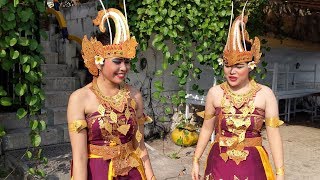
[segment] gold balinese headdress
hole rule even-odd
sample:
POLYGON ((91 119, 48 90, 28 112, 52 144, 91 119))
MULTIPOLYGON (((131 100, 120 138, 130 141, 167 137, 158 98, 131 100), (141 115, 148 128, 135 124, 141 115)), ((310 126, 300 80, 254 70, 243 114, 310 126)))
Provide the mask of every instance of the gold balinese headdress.
POLYGON ((234 64, 245 62, 249 62, 253 61, 256 66, 259 62, 261 57, 260 48, 260 40, 256 37, 253 39, 255 40, 249 39, 249 35, 245 28, 245 26, 248 20, 248 16, 244 16, 244 13, 245 5, 242 12, 242 16, 238 16, 234 21, 232 24, 233 7, 233 3, 232 5, 232 11, 231 16, 228 36, 226 45, 225 46, 223 53, 223 59, 225 64, 229 66, 236 65, 234 64), (250 51, 246 49, 246 43, 250 43, 251 45, 251 49, 250 51))
POLYGON ((86 35, 85 35, 82 41, 82 56, 84 60, 85 65, 89 71, 92 75, 97 76, 98 74, 98 69, 96 66, 96 59, 99 63, 99 64, 103 64, 103 60, 101 63, 101 58, 106 59, 115 57, 119 57, 131 59, 135 57, 136 53, 136 48, 138 44, 134 37, 130 37, 129 27, 128 26, 127 19, 119 10, 112 8, 106 10, 103 5, 103 10, 99 11, 97 17, 93 21, 94 25, 99 26, 100 31, 103 33, 106 31, 105 25, 104 25, 107 20, 109 31, 110 41, 110 45, 104 45, 99 41, 95 38, 91 37, 89 41, 86 35), (112 34, 109 21, 109 17, 113 20, 116 29, 115 34, 113 41, 112 40, 112 34))

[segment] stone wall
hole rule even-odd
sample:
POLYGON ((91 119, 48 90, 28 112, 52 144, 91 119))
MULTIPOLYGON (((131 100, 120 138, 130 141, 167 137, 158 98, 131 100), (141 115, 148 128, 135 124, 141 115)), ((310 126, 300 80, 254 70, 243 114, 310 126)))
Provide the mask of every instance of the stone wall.
POLYGON ((92 21, 96 16, 97 15, 96 2, 90 2, 88 3, 80 4, 76 6, 74 6, 67 8, 61 8, 60 10, 61 12, 64 16, 67 23, 67 26, 69 34, 71 34, 81 38, 85 35, 91 36, 90 35, 98 29, 93 25, 92 21))

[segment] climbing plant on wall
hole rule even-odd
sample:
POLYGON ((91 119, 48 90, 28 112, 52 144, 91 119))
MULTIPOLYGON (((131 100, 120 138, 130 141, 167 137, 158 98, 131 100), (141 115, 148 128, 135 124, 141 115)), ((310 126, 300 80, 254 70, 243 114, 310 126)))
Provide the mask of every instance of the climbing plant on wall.
MULTIPOLYGON (((161 77, 164 73, 170 73, 177 77, 177 82, 180 88, 178 92, 170 97, 173 104, 178 105, 184 103, 186 94, 185 85, 190 78, 198 79, 203 70, 196 65, 199 64, 206 65, 212 67, 216 76, 221 76, 222 72, 222 68, 219 64, 217 60, 221 56, 225 43, 229 25, 231 11, 231 0, 172 0, 128 0, 127 7, 129 10, 130 19, 129 23, 131 30, 138 40, 140 46, 140 50, 144 51, 150 46, 154 47, 164 55, 161 69, 157 70, 156 75, 161 77), (168 72, 168 66, 173 66, 175 70, 168 72), (167 42, 172 42, 174 48, 170 49, 167 42), (153 37, 152 44, 147 44, 151 37, 153 37)), ((154 98, 167 103, 168 99, 161 93, 164 91, 163 82, 159 80, 153 83, 157 91, 153 95, 154 98)), ((266 0, 255 0, 248 3, 246 12, 253 14, 261 7, 266 0)), ((235 1, 235 16, 239 15, 236 9, 241 9, 245 1, 235 1)), ((191 88, 201 94, 205 93, 197 84, 193 84, 191 88)), ((171 113, 171 108, 165 108, 166 113, 171 113)))
MULTIPOLYGON (((40 69, 40 65, 44 59, 41 53, 43 49, 40 44, 40 37, 41 35, 45 36, 45 33, 39 29, 39 19, 40 15, 45 12, 45 5, 43 0, 26 0, 22 1, 16 0, 0 0, 0 62, 1 70, 7 76, 5 81, 0 83, 0 105, 1 109, 9 108, 11 110, 15 110, 18 119, 28 121, 30 132, 30 140, 32 147, 29 147, 25 154, 26 157, 30 159, 35 160, 39 163, 46 163, 47 159, 41 155, 42 150, 38 148, 41 142, 40 132, 46 129, 46 125, 45 121, 39 119, 38 115, 39 115, 43 100, 45 99, 44 92, 41 88, 41 81, 43 74, 40 69)), ((35 167, 30 167, 29 173, 33 175, 44 176, 45 174, 42 170, 35 167)), ((4 135, 3 129, 0 127, 0 135, 4 135)), ((23 123, 18 121, 15 123, 23 123)))

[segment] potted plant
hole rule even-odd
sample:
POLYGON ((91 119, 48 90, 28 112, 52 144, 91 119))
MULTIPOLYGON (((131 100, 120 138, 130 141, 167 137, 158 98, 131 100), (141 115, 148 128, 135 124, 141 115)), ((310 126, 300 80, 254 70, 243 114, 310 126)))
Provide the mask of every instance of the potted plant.
POLYGON ((191 118, 186 118, 186 116, 180 111, 173 115, 173 122, 176 122, 174 126, 173 130, 171 134, 172 141, 176 144, 180 146, 192 146, 196 144, 198 140, 199 135, 198 134, 197 129, 194 124, 192 124, 194 118, 192 114, 188 116, 191 118))

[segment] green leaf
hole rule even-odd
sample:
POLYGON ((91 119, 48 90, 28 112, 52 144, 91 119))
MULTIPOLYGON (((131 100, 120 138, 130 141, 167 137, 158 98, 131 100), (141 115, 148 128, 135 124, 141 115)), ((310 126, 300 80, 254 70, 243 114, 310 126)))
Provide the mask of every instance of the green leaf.
POLYGON ((157 70, 155 74, 157 76, 161 76, 163 73, 163 71, 161 70, 157 70))
POLYGON ((37 158, 39 158, 40 160, 42 153, 42 151, 44 150, 40 149, 39 149, 37 154, 37 158))
POLYGON ((30 65, 23 65, 23 67, 22 68, 25 73, 29 73, 30 71, 30 65))
POLYGON ((157 91, 153 93, 153 98, 154 96, 155 100, 159 100, 160 98, 160 93, 161 92, 157 91))
POLYGON ((41 101, 45 100, 45 94, 43 90, 41 89, 39 93, 39 98, 40 96, 41 101))
POLYGON ((38 121, 36 120, 31 120, 29 124, 29 127, 33 130, 37 129, 38 127, 38 121))
POLYGON ((46 157, 42 157, 41 159, 44 164, 46 165, 48 163, 48 159, 46 157))
POLYGON ((37 94, 41 91, 40 90, 36 85, 31 85, 30 88, 30 92, 31 90, 32 94, 37 94))
POLYGON ((204 58, 202 54, 198 54, 197 57, 197 59, 200 61, 198 62, 202 62, 204 59, 204 58))
POLYGON ((164 7, 164 3, 165 5, 166 0, 159 0, 159 5, 160 7, 164 7))
POLYGON ((41 141, 41 136, 37 134, 33 135, 31 137, 31 142, 34 147, 38 147, 40 145, 41 141))
POLYGON ((8 93, 4 90, 2 86, 0 86, 0 96, 6 96, 7 94, 8 93))
POLYGON ((28 172, 30 173, 28 174, 34 175, 35 174, 35 170, 33 168, 29 168, 28 172))
POLYGON ((41 29, 40 32, 39 32, 41 37, 45 40, 47 40, 48 39, 48 35, 45 31, 41 29))
POLYGON ((203 89, 199 90, 201 89, 198 90, 199 95, 204 95, 204 90, 203 89))
POLYGON ((46 122, 44 120, 40 120, 39 123, 38 127, 40 131, 44 131, 46 128, 46 122))
POLYGON ((17 85, 16 83, 15 89, 15 93, 19 96, 23 96, 25 94, 26 90, 26 84, 22 85, 23 84, 19 83, 17 85))
POLYGON ((265 67, 269 64, 265 61, 262 61, 262 66, 265 67))
POLYGON ((30 159, 32 158, 32 153, 28 150, 27 149, 26 154, 27 158, 30 159))
POLYGON ((22 22, 28 22, 28 21, 31 17, 33 14, 32 10, 29 8, 23 11, 18 12, 18 14, 22 22))
POLYGON ((165 110, 165 114, 167 114, 167 115, 171 113, 172 112, 170 107, 166 107, 165 110))
POLYGON ((196 91, 197 89, 198 91, 199 86, 197 84, 193 84, 192 86, 192 90, 196 91))
POLYGON ((164 26, 166 27, 163 27, 161 28, 163 33, 163 35, 167 36, 165 35, 167 35, 169 31, 168 27, 164 26))
POLYGON ((187 93, 183 90, 179 90, 181 91, 178 91, 178 96, 184 98, 185 98, 186 94, 187 93))
POLYGON ((38 97, 36 96, 32 96, 28 105, 31 106, 32 106, 38 102, 38 97))
POLYGON ((3 125, 0 124, 0 138, 4 136, 5 134, 6 136, 6 133, 3 125))
POLYGON ((8 20, 6 21, 11 21, 15 20, 15 14, 10 12, 4 17, 8 20))
POLYGON ((163 35, 159 34, 155 35, 155 36, 152 42, 152 44, 155 48, 155 44, 160 41, 163 40, 163 35))
POLYGON ((42 1, 40 2, 36 2, 36 6, 38 11, 42 13, 43 11, 44 13, 45 9, 44 2, 42 1))
POLYGON ((33 83, 37 81, 38 79, 37 74, 33 71, 31 71, 26 74, 25 75, 26 79, 33 83))
POLYGON ((31 58, 30 57, 29 55, 24 55, 20 56, 20 64, 25 64, 27 62, 29 62, 27 61, 31 58))
POLYGON ((20 119, 21 119, 27 115, 27 111, 23 108, 19 108, 16 115, 20 121, 20 119))
POLYGON ((35 60, 33 59, 30 59, 30 62, 31 68, 35 68, 38 64, 39 63, 35 60))
POLYGON ((2 58, 6 56, 6 52, 3 48, 0 52, 0 58, 2 58))
POLYGON ((13 61, 9 60, 5 61, 3 61, 1 65, 3 67, 1 68, 5 70, 8 71, 13 67, 14 63, 13 61))
POLYGON ((17 7, 18 3, 19 5, 19 0, 14 0, 14 7, 17 7))
POLYGON ((162 96, 160 99, 160 102, 163 103, 163 104, 167 102, 167 98, 162 96))
POLYGON ((7 4, 8 0, 0 0, 0 8, 5 5, 7 4))
POLYGON ((203 71, 201 69, 197 68, 195 68, 194 71, 196 74, 199 74, 203 71))
POLYGON ((30 43, 29 47, 31 51, 32 49, 32 51, 36 49, 37 49, 38 45, 38 42, 36 40, 32 39, 31 38, 30 43))
POLYGON ((8 97, 2 97, 0 100, 0 104, 3 106, 11 106, 12 104, 12 98, 8 97))
POLYGON ((45 173, 43 170, 39 169, 40 170, 37 170, 36 174, 42 177, 45 177, 46 174, 45 173))
POLYGON ((16 50, 12 50, 11 48, 10 53, 10 57, 13 59, 17 59, 19 56, 19 51, 16 50))
POLYGON ((29 44, 29 39, 28 39, 25 37, 20 37, 19 40, 19 44, 23 46, 28 46, 29 44))

